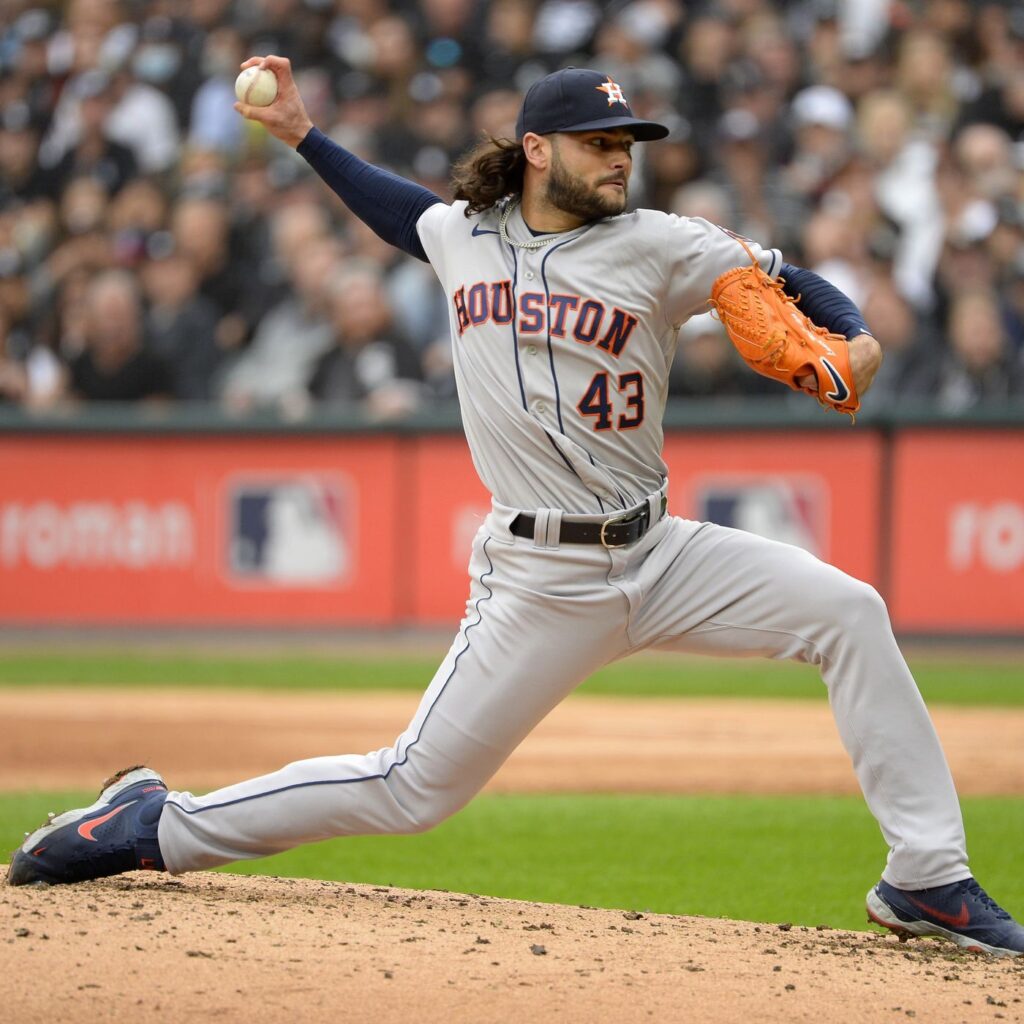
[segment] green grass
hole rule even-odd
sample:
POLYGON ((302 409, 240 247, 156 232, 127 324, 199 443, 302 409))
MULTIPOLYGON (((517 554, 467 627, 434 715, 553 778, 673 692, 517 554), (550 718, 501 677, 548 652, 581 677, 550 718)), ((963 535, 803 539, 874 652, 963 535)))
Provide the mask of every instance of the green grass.
MULTIPOLYGON (((540 901, 847 928, 866 928, 862 897, 881 871, 885 849, 875 825, 860 798, 561 796, 484 796, 434 831, 418 836, 356 837, 312 845, 270 858, 231 867, 232 871, 450 890, 540 901)), ((1024 799, 973 798, 963 801, 974 868, 980 880, 1006 906, 1024 915, 1024 880, 1018 864, 1019 839, 1024 832, 1024 799)), ((26 828, 34 827, 47 813, 92 801, 91 793, 0 795, 0 849, 13 849, 26 828)))
MULTIPOLYGON (((176 686, 308 690, 424 690, 440 659, 415 657, 372 657, 199 654, 184 655, 131 651, 90 650, 48 652, 0 650, 0 686, 100 685, 105 686, 176 686)), ((644 655, 613 664, 597 673, 582 687, 581 693, 632 696, 709 696, 820 699, 824 693, 816 671, 811 666, 756 660, 722 660, 644 655)), ((931 703, 1000 706, 1024 706, 1024 659, 957 660, 925 657, 913 659, 912 666, 924 696, 931 703)))

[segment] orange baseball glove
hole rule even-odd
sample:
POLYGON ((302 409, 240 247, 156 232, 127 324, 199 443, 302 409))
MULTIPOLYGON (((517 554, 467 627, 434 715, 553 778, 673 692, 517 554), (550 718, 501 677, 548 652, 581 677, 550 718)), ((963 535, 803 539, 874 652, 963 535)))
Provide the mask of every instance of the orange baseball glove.
POLYGON ((797 307, 794 299, 783 291, 781 283, 765 274, 751 253, 752 265, 729 270, 714 280, 709 304, 724 326, 730 339, 746 363, 758 373, 813 395, 821 405, 852 416, 860 406, 850 364, 846 339, 815 324, 797 307), (817 391, 798 380, 812 376, 817 380, 817 391))

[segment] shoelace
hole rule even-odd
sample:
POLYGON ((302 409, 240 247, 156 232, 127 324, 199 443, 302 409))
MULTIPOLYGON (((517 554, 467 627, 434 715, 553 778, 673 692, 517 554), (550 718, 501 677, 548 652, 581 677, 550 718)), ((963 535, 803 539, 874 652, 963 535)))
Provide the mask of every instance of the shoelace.
MULTIPOLYGON (((768 277, 768 282, 771 288, 778 293, 783 302, 798 309, 802 293, 793 296, 786 292, 782 280, 778 278, 772 278, 768 277)), ((838 337, 824 327, 813 323, 811 325, 816 333, 825 338, 838 337)))
POLYGON ((998 905, 974 879, 966 879, 962 884, 963 893, 975 899, 1001 919, 1007 920, 1011 919, 1011 915, 998 905))

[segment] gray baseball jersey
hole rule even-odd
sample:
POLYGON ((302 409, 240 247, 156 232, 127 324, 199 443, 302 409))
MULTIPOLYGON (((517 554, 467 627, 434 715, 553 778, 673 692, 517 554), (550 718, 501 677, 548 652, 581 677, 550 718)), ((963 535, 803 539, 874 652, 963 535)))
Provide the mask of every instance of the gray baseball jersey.
MULTIPOLYGON (((455 368, 466 436, 478 474, 498 502, 523 509, 554 507, 573 513, 597 513, 634 506, 662 484, 667 470, 662 460, 662 417, 678 327, 693 314, 706 309, 713 280, 726 270, 749 263, 749 256, 731 234, 707 221, 642 210, 596 221, 562 234, 534 237, 516 207, 507 218, 506 232, 513 245, 503 240, 500 230, 501 208, 466 218, 464 202, 429 207, 417 224, 420 239, 450 301, 455 368)), ((779 251, 750 245, 765 271, 774 276, 783 263, 779 251)))

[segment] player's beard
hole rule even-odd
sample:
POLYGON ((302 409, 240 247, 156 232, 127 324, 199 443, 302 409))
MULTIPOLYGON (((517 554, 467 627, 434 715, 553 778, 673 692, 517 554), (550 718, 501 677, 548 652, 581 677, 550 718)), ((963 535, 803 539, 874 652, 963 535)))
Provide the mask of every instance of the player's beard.
MULTIPOLYGON (((555 148, 545 191, 545 199, 551 206, 586 221, 622 214, 626 207, 629 183, 624 180, 621 194, 606 195, 599 191, 597 186, 590 186, 580 177, 572 175, 564 166, 555 148)), ((617 176, 606 180, 620 180, 617 176)))

